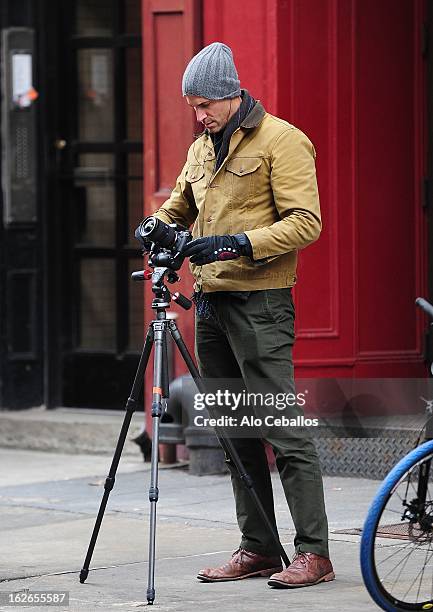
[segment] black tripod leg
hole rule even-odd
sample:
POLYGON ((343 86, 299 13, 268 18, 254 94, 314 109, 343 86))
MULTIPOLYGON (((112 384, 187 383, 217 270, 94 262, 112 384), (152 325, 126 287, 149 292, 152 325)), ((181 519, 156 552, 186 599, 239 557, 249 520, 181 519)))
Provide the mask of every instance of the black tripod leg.
POLYGON ((156 507, 159 495, 158 484, 158 462, 159 428, 160 420, 162 413, 162 399, 164 394, 163 385, 167 383, 165 379, 164 369, 168 365, 163 361, 167 354, 166 347, 166 330, 164 321, 153 321, 154 337, 154 371, 152 395, 152 443, 151 466, 151 473, 149 493, 150 509, 149 556, 147 598, 149 606, 153 604, 155 597, 154 575, 155 573, 155 550, 156 528, 156 507))
MULTIPOLYGON (((248 490, 255 504, 257 509, 270 533, 271 533, 275 543, 277 546, 281 557, 287 568, 290 564, 289 559, 280 541, 277 531, 275 530, 266 513, 254 487, 253 480, 246 471, 242 463, 238 453, 231 440, 225 433, 223 428, 219 427, 215 427, 215 432, 223 449, 226 454, 233 462, 242 481, 248 490)), ((200 392, 205 394, 206 390, 205 385, 177 327, 175 322, 172 319, 169 324, 169 330, 200 392)), ((213 416, 212 411, 208 406, 208 411, 211 417, 213 416)))
POLYGON ((104 492, 86 556, 83 567, 80 573, 80 582, 84 584, 89 572, 89 567, 109 496, 111 491, 114 486, 116 473, 127 434, 133 414, 138 405, 137 403, 143 384, 144 373, 148 362, 153 342, 153 330, 151 325, 148 330, 140 359, 129 398, 128 398, 125 408, 126 412, 109 472, 104 485, 104 492))

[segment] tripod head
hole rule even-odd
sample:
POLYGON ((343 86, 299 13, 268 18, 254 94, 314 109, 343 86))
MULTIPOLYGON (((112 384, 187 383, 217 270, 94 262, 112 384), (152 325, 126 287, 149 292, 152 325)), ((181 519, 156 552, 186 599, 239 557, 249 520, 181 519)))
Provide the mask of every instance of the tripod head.
POLYGON ((184 247, 192 238, 191 233, 186 229, 176 224, 167 224, 155 217, 149 216, 144 219, 135 231, 135 236, 143 248, 142 254, 148 254, 148 264, 152 270, 145 270, 131 273, 134 281, 152 280, 152 290, 155 296, 152 302, 152 308, 159 313, 164 313, 161 317, 165 317, 165 311, 172 299, 182 307, 187 310, 191 308, 193 302, 178 292, 171 294, 164 282, 173 283, 180 280, 177 272, 183 264, 185 258, 182 254, 184 247))
POLYGON ((169 307, 171 298, 184 309, 188 310, 192 307, 192 302, 179 292, 171 293, 165 283, 173 283, 178 282, 180 278, 176 271, 169 267, 165 266, 156 266, 149 260, 150 267, 154 270, 144 270, 133 272, 131 275, 132 280, 139 281, 152 280, 152 291, 155 295, 151 305, 152 309, 159 311, 164 310, 169 307))

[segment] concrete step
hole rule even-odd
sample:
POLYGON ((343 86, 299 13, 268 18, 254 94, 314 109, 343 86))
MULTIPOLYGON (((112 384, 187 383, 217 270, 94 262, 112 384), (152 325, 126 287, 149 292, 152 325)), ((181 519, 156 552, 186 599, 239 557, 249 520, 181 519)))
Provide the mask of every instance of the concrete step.
MULTIPOLYGON (((76 454, 82 453, 99 454, 113 454, 125 415, 125 411, 64 408, 48 410, 43 406, 35 408, 15 411, 0 411, 0 447, 7 448, 15 448, 27 450, 38 450, 76 454)), ((131 439, 140 433, 144 420, 144 415, 141 411, 133 414, 122 455, 141 457, 141 450, 131 439)))

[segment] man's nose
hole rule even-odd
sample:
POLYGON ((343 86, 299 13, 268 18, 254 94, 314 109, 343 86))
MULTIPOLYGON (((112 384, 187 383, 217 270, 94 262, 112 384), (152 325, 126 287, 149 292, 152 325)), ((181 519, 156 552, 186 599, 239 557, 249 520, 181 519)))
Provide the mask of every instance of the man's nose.
POLYGON ((197 121, 201 122, 206 118, 207 114, 205 110, 203 109, 196 109, 196 113, 197 121))

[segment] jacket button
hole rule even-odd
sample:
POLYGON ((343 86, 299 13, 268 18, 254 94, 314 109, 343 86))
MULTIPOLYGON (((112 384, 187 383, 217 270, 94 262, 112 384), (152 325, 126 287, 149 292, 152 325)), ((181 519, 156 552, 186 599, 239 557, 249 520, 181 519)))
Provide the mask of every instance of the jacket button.
POLYGON ((208 217, 207 222, 209 222, 213 221, 213 218, 212 217, 208 217))
POLYGON ((242 173, 244 172, 244 170, 242 167, 239 172, 242 173))

